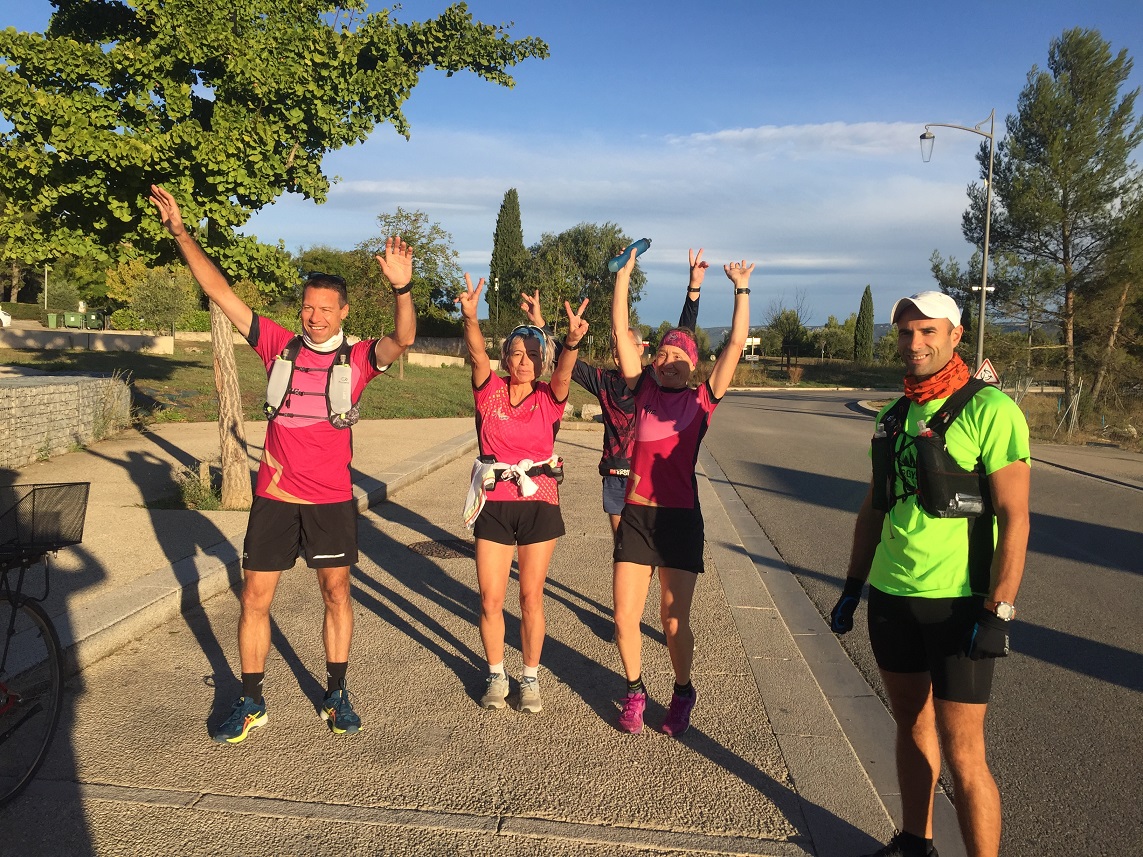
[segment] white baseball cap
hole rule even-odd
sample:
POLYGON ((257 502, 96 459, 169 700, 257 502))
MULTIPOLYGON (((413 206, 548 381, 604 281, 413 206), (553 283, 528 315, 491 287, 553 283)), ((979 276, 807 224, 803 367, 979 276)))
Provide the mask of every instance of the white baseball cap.
POLYGON ((897 300, 894 304, 891 311, 891 323, 895 323, 898 312, 904 304, 910 303, 918 309, 925 317, 933 319, 947 318, 955 328, 961 324, 961 311, 952 298, 943 292, 935 291, 925 291, 897 300))

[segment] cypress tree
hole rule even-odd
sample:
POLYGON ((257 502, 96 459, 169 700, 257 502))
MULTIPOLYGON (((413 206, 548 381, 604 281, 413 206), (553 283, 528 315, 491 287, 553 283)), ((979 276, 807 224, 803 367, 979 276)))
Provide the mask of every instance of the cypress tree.
MULTIPOLYGON (((527 262, 529 258, 524 242, 518 193, 514 187, 505 193, 498 215, 489 270, 489 279, 486 285, 486 298, 489 308, 489 318, 500 328, 506 328, 507 324, 518 317, 519 294, 524 288, 527 262)), ((494 335, 499 335, 500 329, 494 331, 494 335)))
POLYGON ((870 286, 867 285, 862 296, 859 310, 856 321, 854 340, 854 361, 861 364, 869 364, 873 362, 874 344, 874 316, 873 303, 870 286))

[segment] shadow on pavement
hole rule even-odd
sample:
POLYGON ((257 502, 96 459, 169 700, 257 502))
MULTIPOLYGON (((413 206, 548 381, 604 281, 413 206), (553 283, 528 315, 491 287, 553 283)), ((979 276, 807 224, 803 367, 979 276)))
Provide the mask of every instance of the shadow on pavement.
MULTIPOLYGON (((455 674, 471 700, 476 715, 476 701, 483 690, 484 656, 399 591, 356 567, 352 571, 355 583, 354 596, 358 603, 433 653, 455 674)), ((479 622, 479 597, 475 588, 458 580, 433 561, 413 551, 375 526, 361 536, 362 551, 400 586, 474 626, 479 622)), ((876 846, 876 842, 863 831, 814 804, 806 802, 788 784, 777 781, 754 764, 694 726, 679 742, 768 798, 799 832, 807 830, 804 814, 827 815, 829 827, 857 846, 876 846)), ((618 712, 616 693, 623 685, 622 674, 568 645, 549 629, 542 660, 545 670, 587 704, 598 718, 614 727, 618 712)), ((558 579, 559 569, 554 568, 547 582, 545 597, 557 601, 601 639, 610 640, 612 625, 610 609, 558 579)), ((413 511, 390 501, 374 510, 386 520, 409 529, 430 540, 456 542, 456 536, 413 511)), ((510 609, 505 612, 506 643, 513 649, 520 649, 520 622, 510 609)), ((665 706, 651 699, 647 713, 648 728, 664 719, 665 706)), ((645 634, 664 643, 661 632, 644 626, 645 634)))
MULTIPOLYGON (((39 826, 44 819, 37 795, 37 787, 50 780, 52 793, 63 801, 76 805, 81 801, 73 736, 77 699, 85 693, 85 682, 81 672, 65 680, 58 725, 46 761, 29 787, 12 802, 0 810, 0 831, 4 831, 0 851, 13 854, 6 849, 14 847, 21 853, 37 853, 40 837, 39 826)), ((79 558, 82 571, 64 573, 50 568, 50 562, 31 567, 25 579, 23 592, 35 596, 47 591, 44 605, 62 642, 74 639, 69 602, 75 594, 106 579, 106 570, 81 544, 65 549, 79 558)), ((85 819, 76 818, 69 825, 69 853, 82 857, 94 854, 94 848, 85 819)), ((16 470, 0 468, 0 487, 31 483, 16 470)), ((72 668, 72 659, 65 655, 65 677, 72 668)), ((0 719, 0 730, 12 725, 0 719)), ((2 619, 7 622, 9 618, 5 609, 2 619)))

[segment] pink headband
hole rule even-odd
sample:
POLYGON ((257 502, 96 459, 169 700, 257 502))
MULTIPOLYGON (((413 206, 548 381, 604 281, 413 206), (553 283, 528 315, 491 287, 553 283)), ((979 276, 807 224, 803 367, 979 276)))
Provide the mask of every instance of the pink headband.
POLYGON ((697 366, 698 360, 697 346, 693 337, 687 331, 677 328, 671 330, 664 335, 660 342, 660 347, 671 346, 679 349, 685 352, 693 367, 697 366))

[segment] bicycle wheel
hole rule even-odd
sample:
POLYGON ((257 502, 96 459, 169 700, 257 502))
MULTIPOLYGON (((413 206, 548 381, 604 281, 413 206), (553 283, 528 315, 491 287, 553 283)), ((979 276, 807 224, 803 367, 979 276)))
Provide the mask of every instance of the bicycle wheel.
POLYGON ((40 605, 31 601, 16 601, 0 594, 0 807, 12 800, 28 785, 46 758, 59 720, 63 689, 63 652, 53 624, 40 605))

